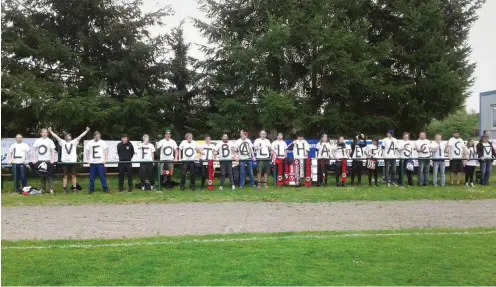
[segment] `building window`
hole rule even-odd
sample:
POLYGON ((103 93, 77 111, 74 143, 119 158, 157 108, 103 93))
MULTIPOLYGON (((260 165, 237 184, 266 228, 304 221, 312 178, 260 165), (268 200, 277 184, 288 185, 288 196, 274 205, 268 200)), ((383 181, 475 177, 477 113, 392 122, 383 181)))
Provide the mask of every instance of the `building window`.
POLYGON ((493 108, 492 111, 492 121, 493 125, 492 123, 493 128, 496 128, 496 105, 493 105, 492 108, 493 108))

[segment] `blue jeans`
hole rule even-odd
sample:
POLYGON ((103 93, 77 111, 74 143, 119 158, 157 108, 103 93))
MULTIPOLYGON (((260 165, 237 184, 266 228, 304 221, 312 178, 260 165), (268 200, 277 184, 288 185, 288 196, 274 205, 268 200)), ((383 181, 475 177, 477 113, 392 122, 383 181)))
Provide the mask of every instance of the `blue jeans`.
POLYGON ((26 166, 23 164, 13 164, 13 171, 14 171, 16 176, 16 180, 17 188, 21 188, 27 186, 26 170, 26 166), (19 185, 19 181, 21 181, 22 186, 19 185))
POLYGON ((245 184, 245 179, 246 175, 245 170, 246 166, 247 166, 250 184, 251 185, 253 186, 254 184, 253 171, 253 161, 251 160, 240 160, 239 164, 240 176, 240 187, 243 187, 245 184))
POLYGON ((106 178, 105 168, 104 164, 90 164, 89 171, 90 172, 89 189, 90 191, 94 191, 94 183, 96 176, 98 176, 102 185, 102 187, 104 191, 108 190, 108 188, 106 178))
POLYGON ((488 184, 491 171, 492 167, 492 160, 485 160, 480 163, 481 174, 480 179, 480 184, 482 185, 486 185, 488 184))
POLYGON ((430 159, 419 159, 418 162, 419 162, 418 177, 418 182, 420 186, 426 185, 424 186, 427 186, 428 185, 429 177, 430 159))
POLYGON ((444 160, 440 160, 438 161, 433 161, 433 184, 436 185, 437 185, 437 175, 439 171, 440 173, 440 184, 441 186, 445 186, 445 162, 444 160))

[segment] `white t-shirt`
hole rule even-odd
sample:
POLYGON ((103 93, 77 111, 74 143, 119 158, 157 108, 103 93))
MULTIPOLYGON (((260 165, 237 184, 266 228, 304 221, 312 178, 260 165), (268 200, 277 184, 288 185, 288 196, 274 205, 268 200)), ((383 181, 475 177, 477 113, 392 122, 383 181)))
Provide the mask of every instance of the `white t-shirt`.
POLYGON ((307 141, 305 140, 295 140, 293 143, 293 157, 296 159, 305 159, 308 157, 308 153, 310 149, 310 147, 307 141))
POLYGON ((398 147, 398 142, 396 138, 392 137, 391 139, 387 138, 384 138, 382 142, 382 147, 384 148, 383 153, 383 157, 386 158, 393 158, 397 157, 396 151, 398 147))
POLYGON ((277 158, 285 158, 285 154, 287 149, 287 145, 285 141, 283 140, 275 140, 272 144, 272 149, 276 152, 277 158))
POLYGON ((478 156, 475 146, 470 147, 466 147, 465 145, 464 149, 466 154, 467 154, 468 160, 465 161, 465 165, 470 166, 477 166, 478 156))
POLYGON ((401 149, 400 153, 400 157, 404 159, 407 159, 412 157, 412 153, 414 144, 412 141, 409 140, 405 141, 405 140, 400 143, 398 148, 401 149))
POLYGON ((220 161, 229 161, 233 160, 233 156, 235 148, 233 144, 230 142, 224 143, 226 142, 220 142, 222 143, 218 143, 215 147, 218 157, 220 161))
POLYGON ((30 151, 30 146, 23 142, 21 143, 17 143, 17 142, 11 145, 10 145, 10 146, 8 151, 11 153, 11 157, 12 163, 20 164, 25 163, 27 158, 27 154, 26 153, 30 151))
POLYGON ((101 140, 97 141, 93 140, 91 140, 86 144, 85 149, 88 153, 89 150, 89 160, 88 158, 89 163, 98 164, 100 164, 104 162, 105 158, 105 151, 108 150, 108 146, 105 141, 101 140))
POLYGON ((33 145, 33 148, 37 149, 36 153, 37 161, 50 161, 52 158, 52 151, 53 153, 55 149, 55 145, 54 143, 51 139, 47 138, 37 138, 33 145))
POLYGON ((450 157, 453 159, 461 159, 463 155, 463 153, 465 146, 464 141, 460 138, 457 139, 453 137, 448 141, 448 146, 449 146, 451 150, 450 157))
POLYGON ((429 158, 430 156, 430 141, 426 139, 422 140, 420 139, 415 142, 415 148, 417 151, 419 159, 420 158, 429 158))
POLYGON ((319 142, 316 144, 317 153, 316 157, 320 159, 330 159, 331 157, 332 152, 332 148, 329 142, 323 142, 325 143, 319 142))
POLYGON ((483 159, 492 159, 492 151, 493 147, 488 143, 482 143, 483 147, 483 159))
POLYGON ((157 144, 156 149, 161 151, 160 152, 160 160, 163 161, 173 161, 174 159, 174 154, 178 147, 176 142, 175 141, 171 139, 167 140, 165 139, 161 139, 157 144))
POLYGON ((206 161, 213 160, 213 151, 214 151, 216 147, 214 144, 210 143, 211 144, 203 144, 199 146, 200 154, 200 158, 202 161, 206 161))
POLYGON ((242 139, 238 139, 235 144, 235 148, 237 149, 239 155, 239 159, 242 160, 246 160, 251 159, 252 151, 253 146, 251 140, 250 140, 247 138, 243 140, 242 139))
POLYGON ((139 161, 153 161, 153 157, 152 156, 156 149, 155 148, 153 144, 149 143, 146 144, 142 143, 138 143, 137 153, 139 161))
POLYGON ((381 151, 379 147, 375 145, 371 144, 365 147, 365 154, 366 154, 368 158, 376 158, 380 157, 380 153, 381 151))
POLYGON ((187 142, 189 141, 185 140, 184 140, 180 143, 179 148, 182 153, 182 161, 196 161, 197 159, 197 155, 196 148, 197 150, 197 145, 196 141, 187 142))
POLYGON ((74 139, 68 142, 64 140, 62 140, 58 142, 61 147, 61 161, 64 162, 77 162, 77 155, 76 150, 79 143, 79 141, 74 139))
POLYGON ((446 144, 442 142, 438 143, 434 141, 433 143, 432 141, 431 147, 432 155, 434 159, 444 158, 445 156, 446 148, 446 144))
POLYGON ((272 148, 270 141, 271 140, 258 138, 259 139, 256 139, 253 145, 255 150, 256 150, 256 158, 259 159, 270 159, 271 157, 270 151, 272 148))
POLYGON ((345 159, 346 159, 349 157, 350 149, 347 145, 343 146, 336 145, 333 150, 334 158, 338 160, 345 159))

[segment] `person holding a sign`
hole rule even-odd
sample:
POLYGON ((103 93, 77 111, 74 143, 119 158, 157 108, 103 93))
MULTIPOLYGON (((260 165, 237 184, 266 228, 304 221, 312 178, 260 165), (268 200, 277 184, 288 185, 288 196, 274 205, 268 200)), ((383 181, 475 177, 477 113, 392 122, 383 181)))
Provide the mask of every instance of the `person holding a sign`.
POLYGON ((180 189, 185 191, 186 176, 189 171, 190 178, 190 187, 192 190, 196 190, 195 181, 195 161, 197 161, 197 143, 193 139, 192 133, 187 133, 185 136, 185 140, 182 141, 179 146, 180 154, 179 160, 182 162, 181 167, 181 172, 180 189))
POLYGON ((240 181, 239 179, 240 189, 244 188, 246 179, 246 170, 248 171, 249 183, 252 187, 257 187, 254 185, 253 168, 253 159, 254 161, 253 146, 251 140, 247 138, 248 133, 244 131, 240 131, 240 139, 236 140, 235 146, 239 160, 239 173, 240 181))
POLYGON ((208 162, 213 159, 213 152, 215 148, 215 145, 211 143, 211 138, 208 134, 204 138, 204 144, 200 145, 198 148, 198 152, 200 153, 201 169, 201 188, 203 189, 205 186, 205 182, 208 176, 208 162))
POLYGON ((396 186, 395 179, 396 181, 396 159, 397 155, 398 143, 397 139, 393 137, 394 133, 394 130, 389 130, 386 135, 382 142, 383 155, 385 159, 384 161, 385 165, 385 176, 388 186, 392 185, 396 186))
MULTIPOLYGON (((159 168, 163 171, 162 173, 166 178, 165 187, 168 189, 172 188, 172 176, 174 168, 174 161, 178 161, 179 155, 177 143, 171 138, 171 130, 166 128, 164 139, 160 140, 156 145, 156 149, 160 151, 160 161, 164 161, 164 163, 160 163, 159 168)), ((163 178, 161 181, 163 182, 163 178)))
POLYGON ((327 185, 327 172, 332 152, 332 148, 329 142, 328 143, 328 138, 327 134, 323 134, 319 142, 316 146, 317 152, 316 156, 318 163, 317 171, 318 175, 317 181, 319 186, 323 185, 321 184, 327 185))
POLYGON ((426 135, 425 132, 420 132, 419 137, 415 144, 415 148, 418 154, 419 161, 418 182, 419 186, 428 186, 429 177, 430 161, 430 141, 426 139, 426 135))
POLYGON ((454 133, 453 137, 449 139, 448 144, 448 153, 450 160, 451 173, 450 174, 450 184, 453 185, 453 173, 456 174, 457 180, 457 185, 460 185, 461 175, 463 171, 463 165, 462 161, 463 153, 465 146, 463 139, 460 138, 460 133, 457 129, 454 133))
MULTIPOLYGON (((467 143, 467 144, 464 150, 464 156, 467 160, 465 162, 465 185, 468 187, 475 187, 474 182, 474 174, 479 156, 477 152, 477 150, 473 140, 468 138, 467 143)), ((482 179, 482 175, 481 173, 481 177, 482 179)))
POLYGON ((343 164, 346 164, 346 159, 348 159, 350 154, 350 149, 349 151, 347 144, 346 146, 345 140, 343 136, 339 136, 337 144, 333 150, 332 154, 334 159, 336 159, 336 171, 335 175, 336 179, 336 186, 339 187, 344 187, 344 183, 343 178, 347 174, 343 171, 346 170, 346 166, 343 167, 343 164))
POLYGON ((365 136, 362 134, 358 134, 355 138, 351 146, 352 169, 351 178, 351 184, 354 185, 355 175, 358 179, 358 185, 361 185, 361 181, 363 166, 363 162, 365 158, 364 149, 367 145, 365 136))
MULTIPOLYGON (((67 133, 64 137, 64 140, 60 138, 57 134, 52 131, 51 127, 49 127, 48 130, 53 137, 57 140, 61 148, 61 163, 77 163, 77 155, 76 150, 80 140, 89 132, 90 128, 86 126, 86 130, 76 138, 72 140, 71 134, 67 133)), ((67 191, 68 174, 71 173, 72 184, 71 191, 76 194, 77 181, 76 164, 62 164, 63 176, 63 191, 66 195, 67 191)))
POLYGON ((289 174, 290 180, 290 185, 294 180, 294 184, 298 186, 300 185, 300 181, 305 178, 305 161, 308 157, 308 154, 310 150, 310 147, 308 143, 304 138, 302 133, 298 133, 296 139, 290 146, 292 145, 293 153, 293 164, 292 162, 294 174, 289 174))
POLYGON ((8 150, 7 161, 9 165, 14 164, 15 171, 17 179, 17 186, 23 187, 27 186, 26 168, 26 164, 28 164, 30 146, 23 142, 23 137, 20 133, 15 136, 16 142, 10 145, 8 150), (19 180, 22 183, 19 186, 19 180))
POLYGON ((376 188, 378 185, 378 173, 377 158, 379 158, 381 154, 382 149, 379 148, 378 139, 373 139, 371 144, 366 146, 364 151, 366 155, 367 159, 367 166, 368 174, 369 186, 372 186, 372 175, 374 178, 376 188))
POLYGON ((41 131, 41 138, 39 138, 34 142, 33 147, 32 161, 36 163, 37 168, 44 171, 42 176, 40 172, 41 184, 41 189, 45 191, 47 183, 49 188, 50 194, 54 194, 53 180, 52 171, 55 160, 55 145, 53 141, 48 138, 48 130, 44 128, 41 131))
POLYGON ((486 185, 489 183, 489 179, 491 171, 493 161, 496 157, 496 153, 492 145, 489 141, 489 135, 484 135, 481 140, 477 145, 477 149, 479 156, 481 159, 480 164, 481 172, 480 185, 486 185))
POLYGON ((260 133, 260 138, 256 139, 253 146, 256 152, 257 166, 257 177, 258 183, 257 187, 259 188, 262 186, 268 189, 267 181, 270 165, 272 146, 270 141, 266 137, 266 133, 263 129, 260 133))
POLYGON ((445 186, 445 159, 447 151, 446 144, 441 141, 442 138, 440 134, 435 134, 435 141, 431 144, 430 151, 432 152, 433 170, 433 182, 434 186, 438 186, 438 180, 437 175, 439 171, 440 174, 440 186, 443 187, 445 186))
POLYGON ((222 143, 215 146, 214 153, 217 158, 218 158, 220 166, 220 185, 219 189, 223 191, 226 173, 228 175, 230 183, 232 187, 232 190, 235 190, 235 186, 233 176, 233 159, 235 155, 235 148, 233 144, 229 142, 228 135, 224 134, 222 137, 222 143))
POLYGON ((136 153, 133 145, 128 139, 127 135, 121 135, 121 142, 117 146, 117 153, 120 161, 127 162, 127 163, 118 163, 119 179, 119 192, 124 192, 124 180, 126 173, 128 180, 128 192, 132 192, 133 185, 132 164, 130 162, 136 153))
MULTIPOLYGON (((409 140, 409 133, 404 131, 402 140, 403 139, 401 143, 399 143, 398 150, 400 153, 400 169, 406 173, 407 177, 407 183, 409 186, 413 186, 413 179, 414 163, 412 159, 412 155, 413 149, 414 144, 409 140)), ((403 187, 403 176, 400 172, 399 185, 403 187)))
POLYGON ((140 167, 139 169, 140 175, 141 189, 143 190, 147 189, 146 181, 148 180, 150 190, 154 190, 154 178, 153 169, 154 165, 152 161, 154 161, 154 155, 155 149, 154 145, 149 142, 149 137, 146 133, 143 137, 143 142, 138 145, 138 155, 140 161, 146 161, 140 163, 140 167))
POLYGON ((94 183, 97 176, 99 177, 104 192, 108 192, 109 189, 107 184, 106 177, 106 172, 105 165, 108 159, 108 146, 105 141, 102 140, 100 132, 96 131, 94 133, 94 139, 89 141, 85 146, 86 156, 90 165, 89 168, 90 177, 89 180, 89 194, 92 194, 94 191, 94 183))

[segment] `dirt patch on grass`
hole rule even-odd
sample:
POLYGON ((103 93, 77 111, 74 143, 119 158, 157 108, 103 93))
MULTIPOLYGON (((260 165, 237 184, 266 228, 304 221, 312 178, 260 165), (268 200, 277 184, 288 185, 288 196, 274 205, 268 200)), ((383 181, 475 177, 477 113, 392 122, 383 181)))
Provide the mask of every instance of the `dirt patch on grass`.
POLYGON ((80 239, 103 238, 130 238, 135 237, 216 234, 258 232, 326 231, 335 230, 376 230, 408 228, 453 228, 492 227, 496 226, 496 199, 467 201, 407 201, 383 202, 310 203, 287 204, 283 203, 253 203, 243 202, 221 203, 145 204, 121 205, 68 206, 16 207, 2 207, 2 240, 39 239, 80 239))

